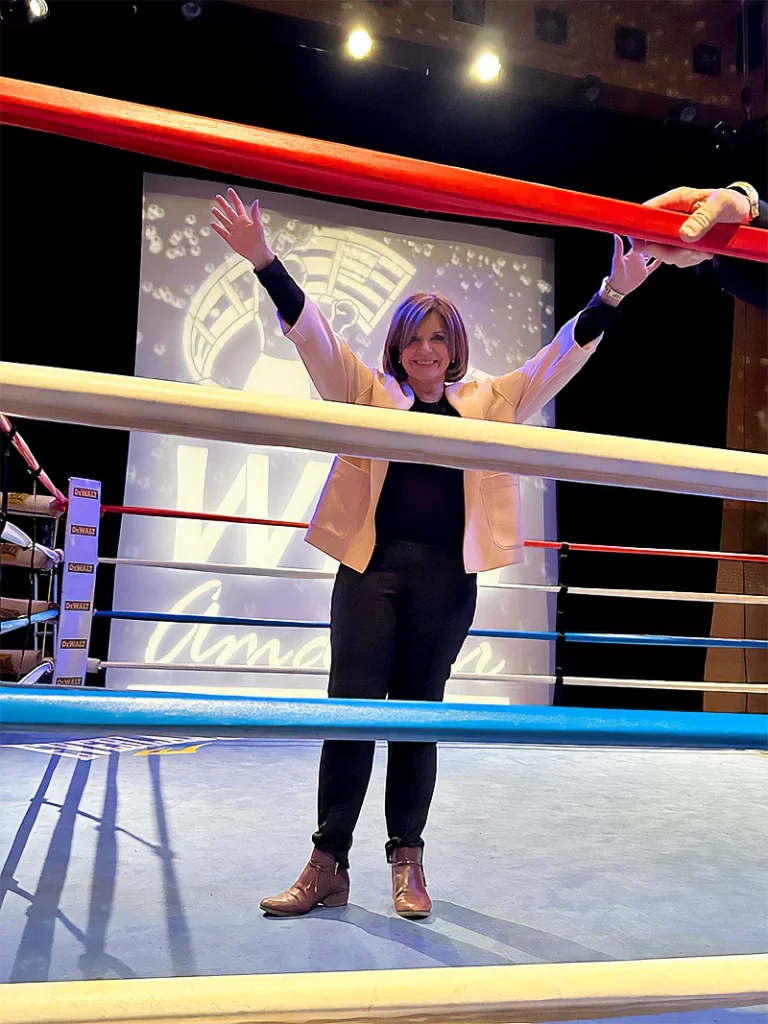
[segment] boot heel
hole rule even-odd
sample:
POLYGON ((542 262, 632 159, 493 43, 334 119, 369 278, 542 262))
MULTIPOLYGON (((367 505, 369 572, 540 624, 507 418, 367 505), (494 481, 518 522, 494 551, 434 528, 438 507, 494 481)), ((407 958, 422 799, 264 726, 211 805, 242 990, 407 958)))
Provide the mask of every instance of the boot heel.
POLYGON ((347 905, 349 897, 347 891, 326 896, 322 901, 322 903, 325 907, 332 908, 341 907, 347 905))
POLYGON ((332 856, 315 849, 301 875, 292 887, 276 896, 267 898, 261 901, 260 906, 263 911, 271 916, 290 917, 304 915, 319 905, 337 907, 345 905, 348 900, 349 878, 347 869, 339 866, 332 856))

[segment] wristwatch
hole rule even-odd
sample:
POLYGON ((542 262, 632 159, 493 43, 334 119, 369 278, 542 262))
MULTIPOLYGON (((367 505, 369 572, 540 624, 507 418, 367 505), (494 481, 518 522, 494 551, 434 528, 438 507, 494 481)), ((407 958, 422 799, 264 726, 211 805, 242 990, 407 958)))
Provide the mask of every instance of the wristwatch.
POLYGON ((759 196, 757 190, 749 183, 742 181, 738 181, 728 186, 728 190, 733 190, 738 192, 745 196, 748 200, 750 205, 750 221, 755 220, 760 214, 759 196))
POLYGON ((625 295, 617 291, 611 287, 606 276, 606 278, 604 278, 598 293, 600 295, 605 295, 618 304, 622 301, 625 295))

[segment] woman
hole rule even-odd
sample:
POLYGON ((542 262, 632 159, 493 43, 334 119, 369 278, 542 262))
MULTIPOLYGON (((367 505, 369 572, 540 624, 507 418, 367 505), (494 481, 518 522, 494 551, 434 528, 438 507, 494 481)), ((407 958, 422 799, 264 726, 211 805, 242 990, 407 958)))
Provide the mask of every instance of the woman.
MULTIPOLYGON (((341 562, 332 592, 329 697, 441 701, 452 665, 472 623, 476 600, 476 573, 522 561, 519 480, 506 474, 337 457, 308 530, 307 541, 341 562)), ((251 261, 258 278, 275 303, 286 336, 293 341, 320 395, 327 400, 453 416, 522 423, 553 398, 589 358, 622 297, 640 285, 656 264, 631 251, 625 256, 621 239, 616 237, 612 272, 586 309, 524 366, 500 378, 462 383, 468 361, 467 335, 460 314, 451 301, 437 294, 416 293, 396 309, 384 347, 383 372, 365 367, 333 332, 323 315, 286 272, 267 245, 256 200, 248 210, 233 189, 218 197, 212 226, 234 251, 251 261)), ((303 915, 318 905, 335 907, 347 904, 349 891, 348 854, 372 770, 373 741, 325 741, 320 762, 317 827, 311 859, 293 887, 260 903, 266 913, 281 916, 303 915)), ((385 808, 395 910, 404 917, 424 917, 432 910, 422 867, 424 830, 436 779, 437 756, 435 743, 389 742, 385 808)))

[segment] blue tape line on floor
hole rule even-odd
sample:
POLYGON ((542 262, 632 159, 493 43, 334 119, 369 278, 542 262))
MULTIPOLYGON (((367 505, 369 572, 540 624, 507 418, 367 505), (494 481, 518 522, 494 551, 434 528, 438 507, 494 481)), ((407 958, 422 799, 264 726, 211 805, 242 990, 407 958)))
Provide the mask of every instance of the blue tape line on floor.
POLYGON ((115 728, 136 727, 231 728, 246 729, 252 735, 348 739, 390 739, 404 741, 443 741, 604 746, 683 747, 737 749, 768 749, 768 716, 693 712, 648 712, 599 709, 497 706, 388 701, 266 698, 213 695, 151 693, 136 691, 66 691, 0 687, 0 717, 7 724, 89 725, 115 728))

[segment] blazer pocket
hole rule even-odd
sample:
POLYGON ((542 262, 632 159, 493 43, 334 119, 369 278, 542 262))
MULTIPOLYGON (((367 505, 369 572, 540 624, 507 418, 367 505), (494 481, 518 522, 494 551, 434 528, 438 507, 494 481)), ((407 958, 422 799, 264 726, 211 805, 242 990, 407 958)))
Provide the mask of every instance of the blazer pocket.
POLYGON ((495 543, 502 548, 514 548, 520 545, 519 527, 521 507, 520 483, 518 478, 504 473, 495 473, 483 477, 480 482, 480 491, 491 535, 495 543))
POLYGON ((356 532, 362 527, 370 498, 370 476, 367 471, 338 456, 334 461, 332 468, 321 495, 314 521, 317 526, 339 538, 346 538, 351 532, 356 532))

